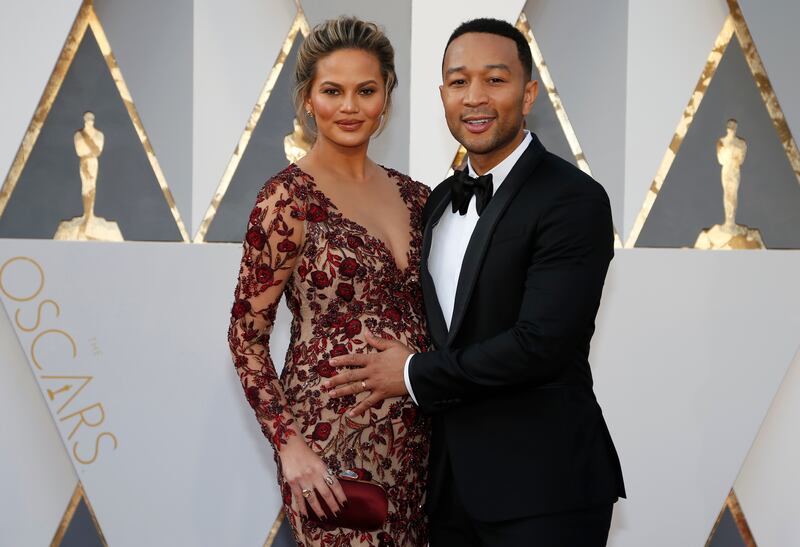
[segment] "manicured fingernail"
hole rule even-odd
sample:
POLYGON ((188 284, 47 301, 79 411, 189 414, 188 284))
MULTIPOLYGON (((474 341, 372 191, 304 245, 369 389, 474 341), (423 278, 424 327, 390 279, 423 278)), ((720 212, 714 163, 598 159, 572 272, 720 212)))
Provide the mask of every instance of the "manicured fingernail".
POLYGON ((336 389, 330 389, 329 394, 334 397, 336 396, 336 389))

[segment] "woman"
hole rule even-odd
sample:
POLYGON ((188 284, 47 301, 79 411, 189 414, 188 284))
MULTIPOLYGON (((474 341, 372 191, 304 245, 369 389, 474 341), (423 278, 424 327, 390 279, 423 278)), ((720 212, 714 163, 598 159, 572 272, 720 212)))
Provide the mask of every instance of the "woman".
POLYGON ((310 153, 271 178, 259 193, 249 221, 229 333, 230 348, 248 400, 275 452, 285 511, 299 545, 426 545, 426 524, 422 510, 428 450, 428 426, 408 397, 387 400, 360 419, 346 415, 369 391, 342 399, 329 398, 321 388, 322 381, 337 373, 327 360, 346 353, 372 351, 365 338, 368 333, 402 341, 416 351, 425 351, 427 342, 418 272, 421 237, 421 215, 428 188, 402 174, 376 164, 366 156, 370 138, 383 128, 396 82, 392 45, 376 25, 353 18, 340 18, 317 25, 299 49, 296 72, 295 103, 299 117, 316 138, 310 153), (321 520, 324 515, 322 504, 337 512, 346 501, 337 474, 352 469, 362 478, 382 484, 389 498, 389 516, 381 530, 369 533, 331 526, 307 517, 306 501, 321 520), (290 347, 279 379, 269 353, 268 339, 282 294, 293 315, 290 347))

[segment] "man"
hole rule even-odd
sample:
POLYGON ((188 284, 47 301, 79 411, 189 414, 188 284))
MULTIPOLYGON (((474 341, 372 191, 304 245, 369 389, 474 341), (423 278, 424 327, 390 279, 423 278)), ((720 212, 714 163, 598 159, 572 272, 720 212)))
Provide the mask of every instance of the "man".
POLYGON ((479 18, 455 29, 445 49, 441 95, 450 132, 468 151, 468 168, 442 182, 431 194, 422 217, 425 224, 421 277, 433 349, 415 356, 399 342, 370 337, 369 342, 381 352, 338 357, 333 364, 351 367, 327 382, 335 397, 369 390, 371 394, 352 411, 356 416, 384 398, 410 394, 422 411, 431 415, 433 425, 427 502, 432 546, 476 545, 566 547, 590 547, 606 545, 613 503, 625 494, 618 458, 592 389, 588 352, 607 267, 613 255, 613 232, 608 197, 600 185, 575 167, 546 151, 535 135, 524 130, 524 120, 537 95, 537 82, 531 80, 532 62, 529 46, 521 33, 507 22, 479 18))

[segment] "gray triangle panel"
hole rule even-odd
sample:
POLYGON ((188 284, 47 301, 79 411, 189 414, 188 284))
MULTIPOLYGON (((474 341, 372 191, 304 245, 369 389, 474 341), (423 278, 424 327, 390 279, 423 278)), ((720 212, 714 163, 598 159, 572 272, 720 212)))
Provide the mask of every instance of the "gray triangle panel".
POLYGON ((81 497, 80 501, 65 533, 59 547, 103 547, 103 543, 87 506, 83 497, 81 497))
POLYGON ((800 248, 800 187, 749 68, 738 40, 734 37, 727 47, 669 171, 636 243, 636 247, 693 247, 700 231, 724 220, 721 168, 716 155, 716 141, 725 134, 727 119, 734 119, 738 121, 737 135, 747 142, 747 153, 742 167, 737 222, 759 230, 767 248, 800 248))
POLYGON ((53 237, 60 221, 79 216, 83 213, 78 157, 73 144, 73 134, 84 126, 83 115, 88 111, 95 113, 95 127, 104 134, 104 147, 100 156, 96 192, 95 215, 117 222, 125 240, 178 241, 182 238, 142 144, 113 79, 91 28, 87 29, 3 214, 0 218, 0 237, 49 239, 53 237))

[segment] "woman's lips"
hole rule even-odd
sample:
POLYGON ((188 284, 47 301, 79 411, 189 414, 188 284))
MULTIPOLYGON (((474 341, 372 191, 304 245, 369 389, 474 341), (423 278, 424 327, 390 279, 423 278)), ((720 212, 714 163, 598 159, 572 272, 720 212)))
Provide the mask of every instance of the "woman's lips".
POLYGON ((361 128, 364 123, 363 121, 351 120, 353 121, 347 120, 349 121, 340 121, 335 123, 343 130, 346 131, 356 131, 361 128))
POLYGON ((494 118, 481 118, 479 119, 475 119, 463 120, 463 122, 468 131, 475 134, 482 133, 486 131, 491 127, 495 120, 494 118))

